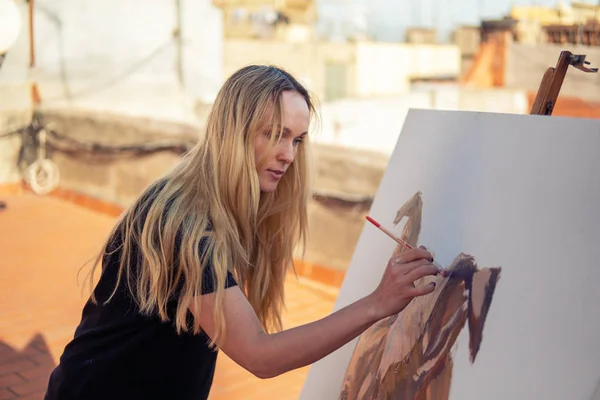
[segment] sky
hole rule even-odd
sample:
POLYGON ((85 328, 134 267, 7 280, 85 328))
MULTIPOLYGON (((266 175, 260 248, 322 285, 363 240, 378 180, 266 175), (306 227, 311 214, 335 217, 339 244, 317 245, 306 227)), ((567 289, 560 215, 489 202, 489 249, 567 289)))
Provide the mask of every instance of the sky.
MULTIPOLYGON (((554 7, 559 1, 557 0, 318 0, 320 16, 333 18, 341 12, 348 12, 354 7, 362 7, 368 14, 367 19, 370 30, 376 40, 387 41, 404 41, 404 30, 409 26, 419 26, 430 27, 437 26, 441 33, 440 39, 445 39, 454 27, 461 25, 477 24, 482 19, 501 18, 509 12, 511 5, 540 5, 554 7)), ((596 5, 598 0, 579 0, 596 5)), ((569 5, 569 0, 563 1, 569 5)))

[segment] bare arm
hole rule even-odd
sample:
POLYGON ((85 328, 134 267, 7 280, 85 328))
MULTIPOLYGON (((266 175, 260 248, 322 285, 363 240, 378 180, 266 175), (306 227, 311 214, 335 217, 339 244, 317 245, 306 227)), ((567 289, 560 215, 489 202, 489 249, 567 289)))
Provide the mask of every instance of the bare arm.
MULTIPOLYGON (((401 254, 399 259, 390 261, 380 285, 372 294, 351 304, 320 320, 275 334, 267 334, 263 331, 256 315, 244 295, 238 287, 227 288, 225 292, 224 317, 227 328, 226 337, 222 350, 237 363, 258 377, 269 378, 314 363, 352 340, 378 320, 401 311, 411 301, 413 297, 430 293, 434 288, 429 285, 416 288, 411 284, 422 276, 437 274, 437 270, 431 263, 430 254, 421 248, 401 254)), ((214 294, 202 295, 201 325, 210 337, 214 331, 212 309, 214 294)))

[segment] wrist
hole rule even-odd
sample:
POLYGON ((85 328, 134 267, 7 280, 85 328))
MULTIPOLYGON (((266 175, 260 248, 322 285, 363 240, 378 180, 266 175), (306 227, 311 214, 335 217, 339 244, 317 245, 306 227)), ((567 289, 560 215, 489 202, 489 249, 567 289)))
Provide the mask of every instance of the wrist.
POLYGON ((384 317, 380 314, 382 309, 374 294, 370 294, 360 300, 363 309, 362 313, 366 318, 368 323, 372 324, 378 321, 384 317))

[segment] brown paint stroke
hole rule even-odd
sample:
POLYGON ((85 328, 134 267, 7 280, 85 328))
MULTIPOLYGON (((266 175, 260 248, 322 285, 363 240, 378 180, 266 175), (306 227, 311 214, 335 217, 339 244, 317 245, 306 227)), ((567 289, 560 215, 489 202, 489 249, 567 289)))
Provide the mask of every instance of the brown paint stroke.
MULTIPOLYGON (((408 307, 400 313, 379 321, 361 335, 349 364, 339 398, 340 400, 365 399, 444 400, 449 398, 453 364, 451 352, 462 329, 468 321, 470 340, 470 361, 474 362, 481 345, 484 325, 500 273, 501 268, 487 268, 479 270, 472 256, 460 253, 447 269, 452 273, 448 279, 438 276, 425 278, 415 284, 422 285, 432 281, 436 282, 436 289, 429 295, 415 298, 408 307)), ((404 217, 408 218, 401 237, 412 246, 416 246, 420 235, 423 200, 421 192, 417 192, 397 213, 394 223, 398 224, 404 217)), ((403 246, 397 246, 393 254, 404 252, 403 246)))

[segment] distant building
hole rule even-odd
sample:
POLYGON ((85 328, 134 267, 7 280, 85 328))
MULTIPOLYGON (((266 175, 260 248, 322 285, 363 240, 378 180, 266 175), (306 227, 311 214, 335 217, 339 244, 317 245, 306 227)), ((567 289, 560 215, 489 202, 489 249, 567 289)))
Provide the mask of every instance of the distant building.
POLYGON ((314 37, 314 26, 317 19, 316 6, 314 0, 212 0, 214 5, 223 11, 223 26, 225 39, 277 39, 293 41, 305 41, 314 37))
POLYGON ((241 67, 252 63, 280 65, 295 75, 314 93, 323 101, 327 102, 348 98, 363 98, 394 95, 408 92, 412 83, 416 81, 456 81, 460 75, 460 53, 454 45, 436 46, 436 32, 432 30, 414 30, 410 32, 410 43, 385 43, 373 42, 365 35, 366 25, 361 7, 348 7, 346 12, 339 14, 337 22, 319 21, 314 0, 211 0, 213 5, 222 10, 224 43, 223 50, 223 76, 227 77, 241 67), (321 23, 321 33, 317 31, 321 23))
POLYGON ((406 42, 413 44, 437 44, 437 29, 421 28, 408 28, 406 31, 406 42))
POLYGON ((560 3, 554 8, 538 6, 515 6, 511 8, 510 17, 518 21, 516 28, 517 34, 516 41, 522 43, 535 43, 580 44, 594 46, 600 46, 600 5, 578 2, 573 2, 569 5, 560 3))
POLYGON ((576 25, 551 25, 543 27, 542 29, 544 41, 548 43, 563 44, 594 46, 600 46, 600 23, 591 22, 586 24, 576 25))
POLYGON ((488 39, 497 37, 498 34, 502 34, 506 33, 510 35, 513 39, 517 39, 517 30, 518 20, 510 17, 506 17, 498 20, 483 20, 481 23, 481 42, 487 42, 488 39))
POLYGON ((456 28, 452 35, 452 43, 458 47, 461 55, 461 74, 464 73, 470 69, 473 63, 474 58, 479 52, 481 41, 481 26, 477 25, 470 26, 460 26, 456 28))
POLYGON ((282 66, 298 77, 320 100, 325 102, 348 98, 365 98, 396 95, 409 92, 412 83, 418 81, 457 81, 460 76, 460 52, 455 45, 439 45, 396 43, 381 43, 368 41, 348 42, 338 42, 318 41, 299 43, 278 40, 242 39, 231 38, 224 41, 224 77, 229 76, 242 66, 254 63, 266 63, 282 66))

